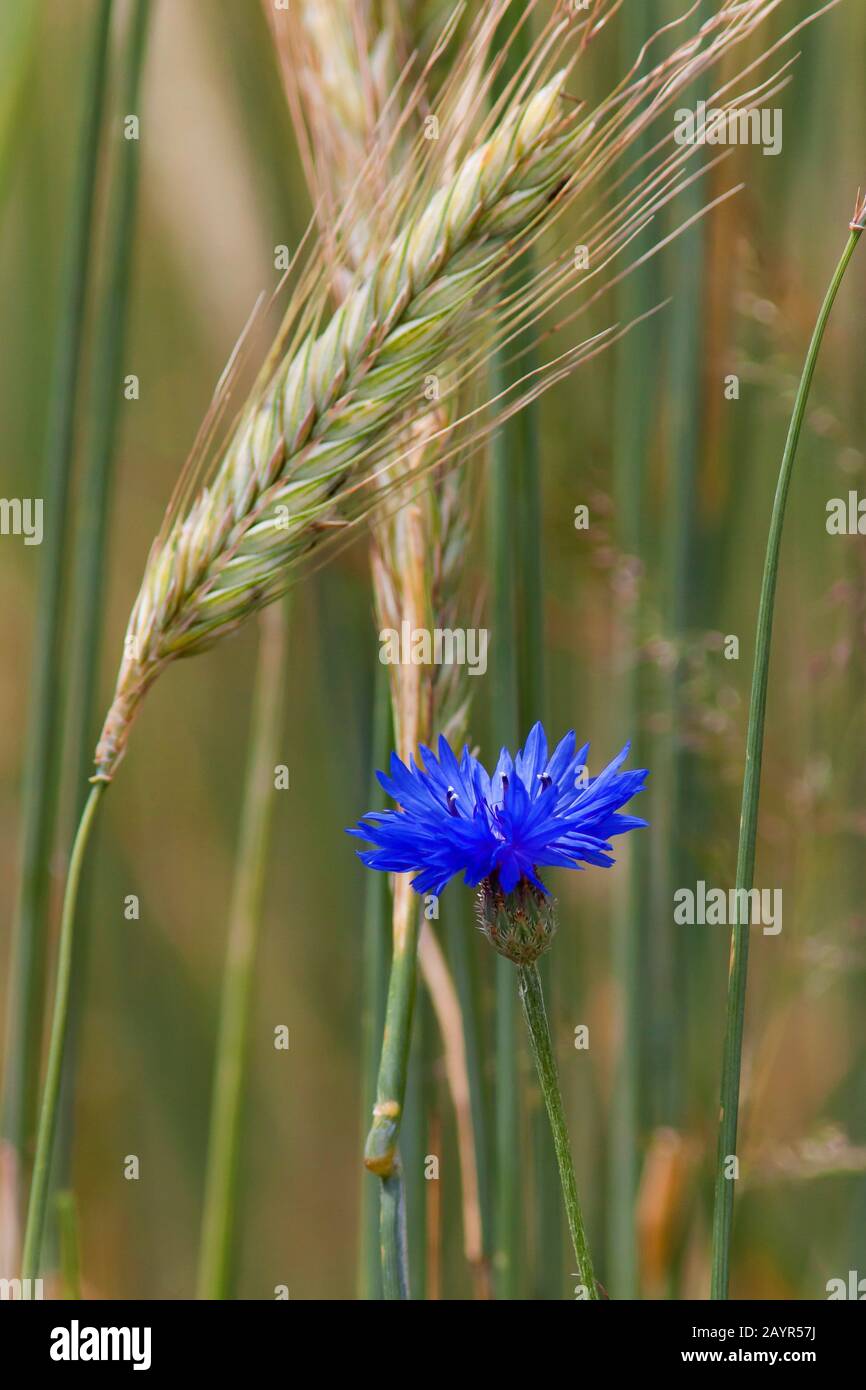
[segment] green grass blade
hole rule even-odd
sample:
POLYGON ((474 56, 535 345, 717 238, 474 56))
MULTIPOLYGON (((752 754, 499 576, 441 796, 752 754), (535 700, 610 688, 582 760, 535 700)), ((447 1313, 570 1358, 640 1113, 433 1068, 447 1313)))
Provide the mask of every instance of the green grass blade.
MULTIPOLYGON (((106 276, 95 326, 90 411, 92 430, 83 481, 77 525, 74 586, 77 622, 70 662, 71 709, 65 738, 72 753, 74 816, 80 814, 82 793, 90 774, 100 711, 97 705, 105 581, 107 528, 121 393, 122 362, 130 292, 140 141, 123 139, 121 116, 137 112, 151 0, 136 0, 130 19, 121 82, 120 109, 115 113, 114 130, 118 161, 110 203, 104 257, 106 276)), ((57 1179, 62 1186, 69 1182, 73 1128, 73 1096, 83 958, 87 941, 82 926, 77 932, 67 1051, 65 1058, 57 1152, 57 1179)), ((86 873, 80 900, 87 900, 86 873)))
POLYGON ((59 1242, 59 1254, 61 1293, 63 1299, 77 1301, 81 1299, 80 1245, 78 1220, 75 1196, 71 1190, 66 1189, 58 1192, 55 1199, 59 1242))
MULTIPOLYGON (((761 770, 774 609, 782 535, 787 497, 808 398, 826 326, 846 271, 863 229, 854 224, 821 306, 800 379, 775 493, 760 592, 747 735, 736 879, 736 889, 750 891, 753 885, 761 770)), ((740 1080, 748 964, 749 924, 734 924, 732 934, 725 1037, 722 1068, 719 1135, 715 1189, 711 1291, 712 1299, 723 1300, 728 1297, 735 1179, 728 1172, 728 1163, 736 1154, 740 1080)))
POLYGON ((401 1137, 402 1176, 406 1217, 409 1281, 413 1299, 421 1302, 428 1298, 427 1277, 428 1242, 427 1219, 427 1181, 424 1176, 425 1158, 429 1150, 428 1122, 431 1102, 431 1047, 439 1041, 434 1036, 430 998, 423 981, 416 1000, 401 1137))
MULTIPOLYGON (((642 1026, 646 1016, 640 983, 649 911, 649 844, 639 835, 627 847, 627 871, 616 883, 612 936, 612 970, 619 994, 620 1042, 610 1113, 606 1284, 613 1298, 636 1298, 638 1290, 635 1209, 638 1180, 642 1026)), ((614 390, 615 408, 613 483, 619 549, 627 563, 646 556, 645 520, 652 436, 657 407, 659 367, 657 347, 652 326, 641 325, 618 345, 614 390)), ((633 597, 624 598, 617 619, 625 671, 619 692, 617 737, 631 737, 636 765, 646 765, 641 749, 640 723, 642 696, 639 650, 643 635, 643 586, 638 579, 633 597)), ((657 265, 653 260, 624 280, 617 295, 618 317, 625 322, 638 318, 659 301, 657 265)), ((658 0, 649 0, 639 7, 627 7, 621 18, 621 62, 626 69, 659 26, 658 0)), ((645 134, 635 153, 645 153, 651 142, 645 134)))
POLYGON ((50 1173, 57 1123, 62 1065, 65 1047, 73 955, 77 897, 83 863, 98 806, 107 784, 99 782, 93 785, 82 815, 71 853, 63 906, 51 1030, 45 1079, 40 1108, 34 1161, 22 1255, 22 1278, 32 1279, 38 1276, 47 1209, 50 1173))
MULTIPOLYGON (((387 875, 369 872, 365 875, 362 1028, 363 1061, 362 1123, 365 1134, 374 1102, 384 1023, 389 968, 391 911, 387 875)), ((378 1301, 382 1296, 382 1269, 379 1245, 380 1199, 379 1187, 365 1170, 362 1177, 359 1276, 360 1298, 378 1301)), ((374 772, 386 767, 392 745, 390 693, 386 666, 376 663, 373 715, 370 809, 378 809, 385 805, 385 798, 374 772)))
POLYGON ((38 0, 6 0, 0 11, 0 210, 3 209, 10 184, 10 177, 20 149, 20 135, 18 124, 20 106, 27 87, 36 51, 39 13, 38 0))
POLYGON ((386 1247, 385 1240, 396 1241, 405 1227, 405 1204, 398 1146, 404 1107, 412 1023, 417 983, 416 967, 419 931, 418 905, 405 874, 395 878, 394 942, 373 1116, 365 1147, 365 1167, 380 1178, 383 1295, 386 1299, 398 1296, 397 1290, 409 1290, 408 1270, 401 1268, 405 1255, 405 1241, 386 1247), (398 908, 397 894, 405 895, 398 908), (399 1279, 394 1275, 400 1269, 399 1279))
POLYGON ((380 1238, 382 1259, 383 1297, 389 1301, 404 1301, 410 1298, 405 1195, 403 1179, 399 1156, 395 1154, 390 1172, 381 1182, 380 1238))
POLYGON ((226 1299, 231 1294, 237 1225, 238 1175, 248 1061, 252 997, 263 906, 275 800, 274 779, 281 734, 287 661, 288 608, 285 602, 265 610, 260 618, 259 653, 249 752, 233 890, 215 1062, 198 1277, 198 1296, 203 1299, 226 1299))
POLYGON ((35 1127, 44 1011, 49 873, 57 797, 60 723, 57 707, 62 645, 62 597, 75 416, 91 246, 91 233, 106 79, 111 0, 100 0, 92 20, 75 178, 67 228, 46 441, 44 487, 45 538, 38 604, 30 721, 27 740, 20 877, 14 933, 14 958, 10 978, 10 1026, 4 1083, 3 1135, 21 1157, 29 1148, 35 1127))

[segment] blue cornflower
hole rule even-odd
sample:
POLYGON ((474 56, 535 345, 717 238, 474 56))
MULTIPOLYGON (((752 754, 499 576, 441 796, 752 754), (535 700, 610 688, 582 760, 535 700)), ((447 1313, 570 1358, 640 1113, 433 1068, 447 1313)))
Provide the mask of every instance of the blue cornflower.
POLYGON ((543 726, 538 722, 515 758, 503 748, 492 777, 466 748, 458 761, 444 737, 439 737, 439 756, 422 746, 423 768, 410 758, 408 766, 392 754, 390 776, 378 773, 380 783, 400 809, 369 813, 349 832, 377 847, 357 852, 366 866, 383 871, 414 873, 413 886, 418 893, 440 893, 451 878, 461 873, 469 886, 487 885, 506 896, 525 882, 544 895, 548 894, 537 869, 548 866, 581 868, 584 863, 608 867, 613 863, 610 838, 648 823, 618 810, 645 786, 646 770, 619 772, 629 753, 629 743, 596 778, 585 776, 589 744, 577 751, 574 731, 563 737, 550 758, 543 726))

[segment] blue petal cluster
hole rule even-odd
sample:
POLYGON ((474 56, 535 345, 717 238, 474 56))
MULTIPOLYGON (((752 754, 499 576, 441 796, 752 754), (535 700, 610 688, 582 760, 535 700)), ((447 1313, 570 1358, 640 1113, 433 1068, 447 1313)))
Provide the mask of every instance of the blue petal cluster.
POLYGON ((366 866, 383 871, 416 873, 412 886, 420 893, 440 893, 451 878, 461 873, 472 887, 491 877, 508 894, 525 878, 547 893, 536 872, 543 866, 581 867, 585 864, 611 866, 611 837, 648 824, 644 819, 619 813, 619 808, 644 788, 647 770, 619 771, 628 756, 630 744, 596 777, 586 778, 587 745, 577 751, 574 731, 566 734, 549 758, 546 734, 538 722, 515 758, 503 748, 492 777, 466 748, 458 761, 444 737, 439 739, 439 756, 422 746, 423 768, 410 759, 408 766, 392 754, 390 776, 378 773, 380 783, 400 809, 368 813, 350 833, 377 847, 357 852, 366 866))

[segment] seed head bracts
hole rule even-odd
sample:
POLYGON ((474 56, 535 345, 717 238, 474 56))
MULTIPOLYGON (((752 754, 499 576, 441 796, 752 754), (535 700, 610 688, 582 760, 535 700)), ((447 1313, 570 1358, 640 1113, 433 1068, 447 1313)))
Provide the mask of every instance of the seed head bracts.
MULTIPOLYGON (((519 79, 483 114, 485 89, 462 110, 458 90, 449 90, 441 141, 413 143, 406 175, 394 176, 394 214, 379 218, 373 260, 355 273, 342 256, 352 206, 342 209, 334 237, 347 287, 336 313, 328 308, 335 267, 318 247, 270 357, 205 486, 189 470, 151 553, 129 623, 115 694, 97 749, 95 781, 112 779, 142 697, 161 669, 175 658, 200 652, 289 587, 300 561, 382 505, 383 482, 400 481, 401 442, 430 410, 423 382, 446 362, 458 364, 454 390, 478 380, 494 347, 513 346, 527 326, 595 279, 582 311, 615 279, 605 277, 615 258, 684 187, 692 149, 675 147, 670 122, 649 163, 635 165, 640 181, 623 194, 626 169, 606 177, 643 131, 675 102, 679 93, 751 35, 785 0, 727 0, 701 28, 651 67, 644 66, 649 45, 616 88, 589 111, 563 97, 566 73, 619 8, 619 0, 600 0, 585 17, 555 9, 519 79), (573 246, 539 269, 518 292, 507 280, 514 262, 570 201, 591 194, 583 219, 591 269, 576 271, 573 246)), ((496 412, 500 422, 614 338, 611 332, 569 350, 520 384, 496 412)), ((446 424, 449 440, 433 456, 437 467, 490 435, 493 402, 446 424)), ((715 106, 755 106, 785 84, 785 67, 736 98, 731 78, 710 98, 715 106)), ((478 31, 469 35, 455 70, 473 67, 478 31)), ((482 13, 500 16, 510 0, 492 0, 482 13)), ((748 77, 763 58, 749 58, 740 78, 748 77)), ((421 99, 415 90, 407 101, 411 111, 421 99)))
POLYGON ((110 780, 124 751, 129 726, 144 693, 168 661, 200 652, 286 589, 288 566, 316 543, 315 526, 340 517, 340 495, 354 478, 357 461, 386 446, 395 427, 426 405, 421 388, 430 363, 454 345, 455 329, 512 239, 528 231, 567 173, 570 151, 560 126, 563 73, 506 116, 493 135, 475 150, 419 216, 392 243, 371 275, 359 281, 321 334, 308 338, 278 366, 262 395, 247 409, 212 482, 152 552, 130 621, 115 696, 96 754, 97 780, 110 780))

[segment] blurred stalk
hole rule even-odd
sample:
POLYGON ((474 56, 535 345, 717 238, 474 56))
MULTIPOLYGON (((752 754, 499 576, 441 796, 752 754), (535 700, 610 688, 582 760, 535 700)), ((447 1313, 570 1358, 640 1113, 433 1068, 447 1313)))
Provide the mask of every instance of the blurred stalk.
MULTIPOLYGON (((641 984, 648 966, 650 841, 635 836, 627 851, 627 873, 617 882, 612 937, 612 968, 617 985, 618 1055, 611 1099, 607 1239, 609 1289, 615 1298, 632 1299, 639 1293, 635 1217, 638 1176, 639 1099, 644 1092, 642 1070, 646 1065, 650 1010, 641 984)), ((649 458, 658 387, 658 354, 652 327, 639 326, 618 345, 615 386, 614 489, 618 543, 625 565, 618 617, 621 670, 621 713, 618 722, 632 740, 636 765, 645 765, 641 727, 643 700, 641 659, 643 576, 638 559, 646 563, 644 516, 649 482, 649 458)), ((621 59, 626 71, 658 26, 657 0, 646 0, 642 6, 627 6, 621 17, 621 59)), ((658 299, 656 262, 652 261, 625 279, 618 292, 618 317, 626 322, 644 315, 658 299)), ((634 151, 637 158, 649 148, 650 139, 645 134, 634 151)))
MULTIPOLYGON (((365 874, 362 1027, 363 1066, 362 1123, 365 1129, 374 1103, 384 1021, 389 966, 390 898, 387 875, 377 873, 365 874)), ((382 1298, 382 1270, 379 1244, 380 1193, 365 1170, 362 1179, 359 1278, 359 1296, 369 1301, 382 1298)), ((369 804, 372 810, 384 806, 384 796, 376 776, 376 770, 387 766, 392 742, 392 726, 389 686, 386 666, 376 662, 371 749, 372 755, 369 804)))
POLYGON ((477 1177, 479 1211, 481 1226, 481 1262, 476 1278, 476 1297, 490 1298, 489 1256, 493 1241, 492 1199, 493 1195, 490 1154, 488 1091, 484 1073, 481 1013, 478 982, 474 966, 475 958, 472 951, 475 920, 468 909, 469 896, 459 911, 456 904, 446 914, 444 928, 449 961, 457 994, 462 1022, 477 1177))
MULTIPOLYGON (((489 1265, 485 1251, 479 1175, 479 1159, 472 1103, 467 1034, 457 989, 438 939, 430 923, 425 921, 420 932, 419 957, 428 1001, 436 1015, 443 1046, 442 1068, 454 1108, 461 1186, 461 1200, 464 1252, 472 1272, 476 1297, 486 1299, 490 1297, 489 1265)), ((428 1098, 428 1134, 433 1134, 436 1128, 431 1110, 437 1100, 433 1079, 437 1060, 432 1048, 432 1030, 427 1027, 427 1067, 424 1075, 428 1098)), ((431 1248, 428 1254, 428 1269, 432 1261, 439 1265, 438 1257, 431 1248)), ((439 1154, 438 1150, 430 1146, 429 1154, 439 1154)), ((474 1007, 474 996, 470 995, 470 1005, 474 1007)), ((441 1120, 437 1132, 441 1135, 441 1120)))
POLYGON ((51 1165, 57 1124, 59 1095, 68 1015, 77 897, 84 857, 98 806, 107 784, 98 781, 92 787, 80 821, 71 852, 62 911, 55 990, 46 1072, 41 1102, 22 1256, 22 1278, 37 1278, 44 1231, 51 1165))
MULTIPOLYGON (((701 811, 695 801, 691 759, 685 737, 687 713, 684 689, 696 593, 707 599, 699 559, 698 469, 702 446, 704 408, 703 377, 705 360, 704 299, 705 232, 700 222, 680 237, 680 254, 675 260, 671 330, 669 451, 672 462, 667 543, 670 566, 668 578, 668 629, 675 654, 667 693, 670 720, 669 761, 663 772, 668 816, 666 883, 654 936, 653 998, 657 1006, 653 1027, 653 1124, 678 1124, 683 1102, 688 996, 682 933, 676 932, 670 907, 674 890, 692 880, 694 870, 689 849, 701 811)), ((684 191, 678 213, 683 220, 698 213, 705 202, 704 183, 700 180, 684 191)))
MULTIPOLYGON (((667 494, 665 626, 674 657, 662 683, 668 735, 659 760, 658 803, 665 807, 660 870, 648 900, 650 919, 646 927, 646 974, 650 1012, 648 1045, 644 1062, 648 1117, 653 1139, 683 1130, 685 1101, 689 1091, 689 1023, 691 1008, 702 1018, 699 949, 704 943, 675 925, 672 908, 675 891, 695 880, 695 846, 706 816, 697 779, 697 760, 689 749, 687 684, 693 631, 710 625, 705 616, 713 600, 703 557, 709 547, 698 502, 699 471, 711 448, 705 413, 705 376, 708 348, 705 297, 707 266, 705 228, 700 221, 680 236, 680 255, 671 259, 670 356, 667 366, 669 411, 667 448, 672 467, 667 494)), ((684 189, 678 213, 682 221, 699 213, 707 198, 703 179, 684 189)), ((675 1297, 679 1275, 674 1247, 669 1248, 667 1273, 669 1296, 675 1297)), ((689 1194, 686 1187, 677 1198, 683 1220, 682 1203, 689 1194)))
POLYGON ((61 1288, 61 1298, 78 1302, 81 1298, 80 1251, 79 1230, 75 1194, 67 1189, 58 1192, 55 1199, 59 1241, 59 1261, 61 1288))
POLYGON ((198 1277, 198 1298, 216 1300, 230 1297, 237 1217, 238 1174, 244 1099, 248 1066, 251 1002, 262 915, 275 800, 274 773, 280 743, 287 658, 288 606, 286 601, 263 610, 259 623, 259 648, 248 760, 231 908, 215 1062, 198 1277))
MULTIPOLYGON (((750 892, 753 885, 760 783, 774 607, 786 502, 808 398, 826 326, 849 263, 866 224, 866 199, 858 205, 845 247, 823 301, 808 350, 795 401, 773 503, 758 610, 753 673, 749 711, 736 880, 737 892, 750 892)), ((722 1068, 719 1137, 714 1205, 711 1297, 717 1301, 728 1298, 733 1210, 734 1178, 725 1171, 736 1152, 741 1065, 748 964, 749 923, 735 924, 732 931, 727 1008, 727 1019, 722 1068)))
POLYGON ((15 162, 22 146, 19 116, 22 98, 27 89, 35 55, 40 5, 34 0, 6 0, 0 9, 0 211, 4 206, 15 162))
POLYGON ((9 1026, 4 1083, 3 1137, 18 1154, 19 1171, 31 1147, 36 1116, 44 1010, 50 865, 59 777, 59 709, 63 592, 76 399, 81 357, 99 143, 105 94, 111 0, 100 0, 91 22, 76 170, 64 249, 54 366, 50 390, 44 477, 45 536, 36 621, 35 652, 24 777, 22 847, 8 1009, 9 1026))
MULTIPOLYGON (((425 1237, 426 1259, 425 1282, 426 1297, 428 1301, 440 1301, 442 1297, 443 1269, 442 1174, 436 1178, 432 1177, 425 1182, 425 1237)), ((432 1155, 442 1155, 444 1141, 441 1109, 438 1103, 440 1094, 434 1084, 428 1103, 428 1134, 429 1150, 432 1155)))
MULTIPOLYGON (((88 785, 100 711, 97 705, 105 584, 107 527, 121 392, 122 362, 130 292, 139 165, 139 141, 124 139, 121 118, 137 111, 151 0, 135 0, 125 41, 119 115, 114 118, 118 161, 109 209, 104 258, 106 277, 95 327, 90 416, 92 423, 91 443, 81 491, 77 528, 74 587, 77 624, 70 660, 71 707, 66 737, 73 758, 75 815, 81 812, 81 789, 88 785)), ((69 1026, 63 1073, 56 1166, 57 1181, 64 1187, 69 1181, 74 1123, 74 1081, 87 940, 83 922, 76 935, 69 1026)), ((87 899, 87 874, 80 897, 87 899)))
POLYGON ((421 988, 418 993, 410 1052, 403 1120, 401 1130, 401 1154, 404 1186, 410 1286, 413 1300, 424 1301, 427 1297, 427 1181, 424 1170, 428 1138, 427 1124, 430 1098, 431 1052, 432 1037, 430 1001, 427 989, 421 988))

